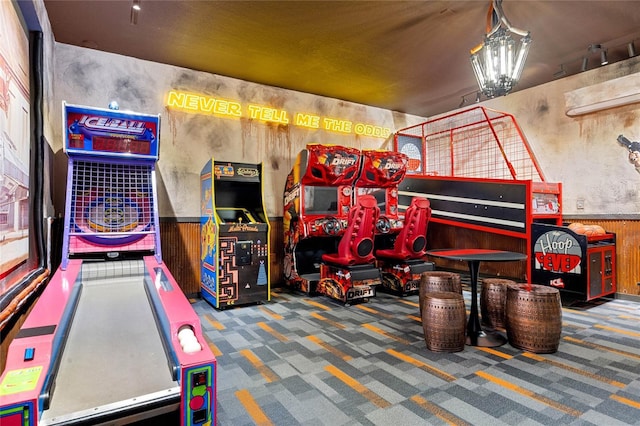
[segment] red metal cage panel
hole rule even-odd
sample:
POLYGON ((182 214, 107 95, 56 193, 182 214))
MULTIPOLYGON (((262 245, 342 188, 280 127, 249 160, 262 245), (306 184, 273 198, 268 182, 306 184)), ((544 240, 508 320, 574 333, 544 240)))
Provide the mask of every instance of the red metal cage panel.
POLYGON ((476 107, 440 117, 397 131, 394 137, 395 150, 406 154, 409 158, 409 167, 406 175, 481 178, 489 179, 530 180, 537 182, 544 182, 545 178, 527 141, 513 116, 509 114, 481 107, 476 107))

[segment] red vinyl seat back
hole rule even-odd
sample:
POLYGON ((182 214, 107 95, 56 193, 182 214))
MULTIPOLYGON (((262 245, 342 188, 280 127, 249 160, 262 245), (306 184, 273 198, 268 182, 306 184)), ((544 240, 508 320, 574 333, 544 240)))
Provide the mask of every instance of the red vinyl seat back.
POLYGON ((405 260, 418 259, 424 256, 426 252, 426 236, 428 224, 431 216, 431 212, 430 203, 428 199, 421 197, 414 197, 405 213, 404 224, 403 228, 396 238, 393 248, 377 250, 375 255, 379 258, 384 259, 405 260))
POLYGON ((375 197, 368 195, 359 197, 357 204, 351 210, 349 214, 348 225, 338 245, 338 252, 331 254, 323 254, 322 260, 328 263, 337 264, 343 266, 348 266, 373 263, 375 259, 373 252, 375 225, 380 212, 375 197))

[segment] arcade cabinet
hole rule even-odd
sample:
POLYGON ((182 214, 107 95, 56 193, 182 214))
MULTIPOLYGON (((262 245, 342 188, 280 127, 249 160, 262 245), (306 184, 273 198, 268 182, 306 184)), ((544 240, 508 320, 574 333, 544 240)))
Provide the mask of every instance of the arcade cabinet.
POLYGON ((587 226, 577 223, 562 226, 553 224, 532 223, 531 251, 533 255, 530 260, 532 273, 532 282, 550 286, 557 288, 566 301, 587 301, 614 294, 616 290, 616 235, 596 226, 587 226))
POLYGON ((210 425, 216 423, 216 361, 203 336, 199 319, 161 258, 155 165, 159 157, 160 116, 133 113, 63 104, 63 123, 64 145, 68 160, 62 262, 9 347, 5 370, 0 381, 0 425, 123 424, 171 413, 179 415, 181 425, 210 425))
POLYGON ((270 300, 270 269, 269 236, 270 228, 263 200, 262 175, 262 164, 219 162, 211 159, 204 166, 201 173, 201 293, 204 299, 217 309, 223 309, 229 306, 257 303, 270 300))
POLYGON ((421 272, 435 269, 433 263, 425 260, 427 222, 430 216, 430 210, 428 201, 421 203, 425 209, 422 213, 414 212, 415 206, 408 211, 406 205, 402 211, 398 203, 398 186, 405 176, 409 157, 403 153, 383 150, 363 150, 361 171, 355 182, 354 192, 356 200, 365 195, 374 195, 381 212, 376 224, 375 253, 382 276, 382 285, 377 289, 402 296, 418 292, 421 272), (405 230, 406 210, 411 214, 408 220, 409 225, 405 230), (418 246, 417 242, 422 242, 423 246, 418 246))
POLYGON ((292 169, 287 177, 284 192, 284 243, 285 247, 284 276, 286 284, 292 288, 308 294, 315 294, 320 277, 320 265, 322 261, 322 254, 334 252, 337 246, 337 240, 346 227, 349 213, 353 201, 352 186, 358 174, 360 166, 360 153, 357 149, 333 145, 309 144, 298 155, 292 169))

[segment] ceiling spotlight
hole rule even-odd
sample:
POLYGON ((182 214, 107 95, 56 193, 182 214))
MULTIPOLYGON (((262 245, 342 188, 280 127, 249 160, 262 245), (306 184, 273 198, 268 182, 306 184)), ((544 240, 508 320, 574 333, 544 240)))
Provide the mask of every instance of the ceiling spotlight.
POLYGON ((522 72, 531 41, 530 33, 513 27, 502 11, 502 0, 493 0, 490 4, 487 16, 486 32, 483 43, 471 49, 471 62, 480 90, 486 97, 491 98, 509 93, 518 81, 522 72), (518 43, 511 37, 511 33, 521 37, 518 43))
POLYGON ((601 65, 604 65, 608 64, 607 53, 606 49, 600 44, 593 44, 588 46, 588 50, 590 53, 594 53, 598 51, 600 51, 600 61, 601 65))
POLYGON ((607 53, 608 52, 604 49, 602 49, 601 52, 601 65, 605 65, 608 64, 607 53))
POLYGON ((632 41, 627 45, 628 53, 628 54, 630 58, 636 56, 636 52, 634 42, 632 41))
POLYGON ((587 70, 588 64, 588 56, 587 58, 586 56, 582 58, 581 71, 583 72, 587 70))
POLYGON ((566 76, 566 74, 567 74, 563 64, 560 65, 560 70, 553 74, 553 77, 556 78, 560 78, 566 76))
POLYGON ((140 0, 133 0, 133 3, 131 8, 130 19, 130 23, 134 25, 136 25, 138 21, 138 13, 141 9, 140 2, 140 0))

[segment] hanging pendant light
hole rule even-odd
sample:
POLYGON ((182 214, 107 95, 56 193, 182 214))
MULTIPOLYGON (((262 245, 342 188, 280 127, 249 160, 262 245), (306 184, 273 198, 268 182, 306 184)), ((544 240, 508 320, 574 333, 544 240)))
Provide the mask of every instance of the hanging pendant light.
POLYGON ((517 29, 512 26, 502 11, 501 0, 492 0, 489 9, 487 17, 487 31, 483 42, 471 50, 471 62, 479 87, 483 94, 489 98, 505 95, 511 91, 518 81, 522 72, 531 41, 530 32, 517 29), (522 37, 518 43, 511 37, 510 32, 522 37))

